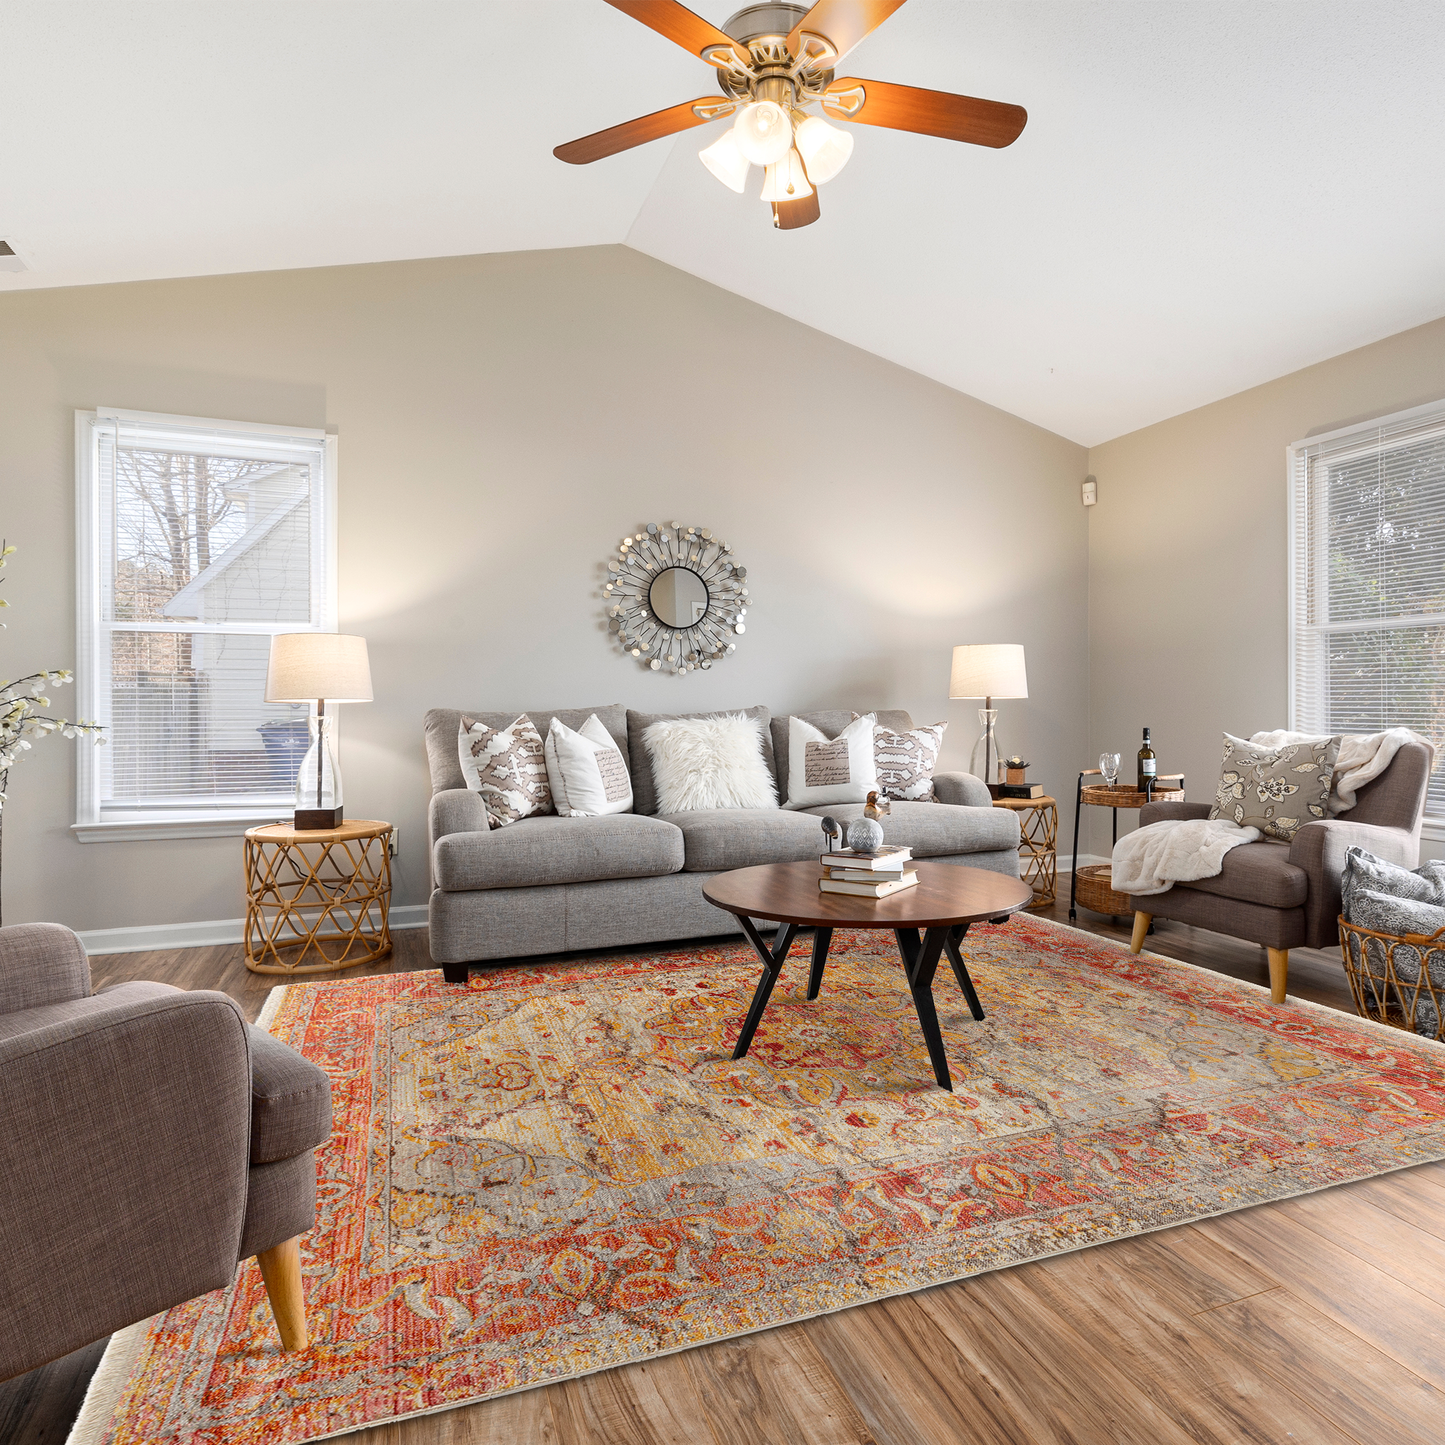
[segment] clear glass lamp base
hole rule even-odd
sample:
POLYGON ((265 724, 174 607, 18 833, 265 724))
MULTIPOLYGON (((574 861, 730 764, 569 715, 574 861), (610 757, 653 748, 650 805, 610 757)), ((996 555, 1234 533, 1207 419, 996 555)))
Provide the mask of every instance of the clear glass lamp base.
POLYGON ((343 819, 343 800, 341 776, 337 767, 331 743, 331 717, 311 716, 309 723, 311 743, 298 771, 296 785, 295 828, 303 830, 320 830, 338 827, 343 819))
POLYGON ((973 748, 968 771, 988 784, 996 785, 1004 782, 1003 752, 998 741, 995 728, 997 709, 979 709, 978 714, 981 730, 979 737, 973 748))

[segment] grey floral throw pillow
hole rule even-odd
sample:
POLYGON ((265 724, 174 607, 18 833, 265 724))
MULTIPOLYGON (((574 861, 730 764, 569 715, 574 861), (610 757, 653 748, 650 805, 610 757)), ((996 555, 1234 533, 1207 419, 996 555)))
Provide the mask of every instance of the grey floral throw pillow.
POLYGON ((1226 733, 1223 738, 1223 758, 1216 798, 1209 815, 1212 819, 1222 818, 1246 827, 1257 827, 1266 837, 1289 842, 1303 824, 1328 818, 1327 804, 1341 737, 1337 736, 1268 749, 1258 747, 1226 733))

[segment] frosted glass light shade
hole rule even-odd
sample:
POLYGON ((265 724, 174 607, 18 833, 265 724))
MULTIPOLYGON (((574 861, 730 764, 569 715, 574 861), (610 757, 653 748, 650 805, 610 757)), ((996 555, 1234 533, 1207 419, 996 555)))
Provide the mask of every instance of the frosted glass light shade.
POLYGON ((750 167, 750 163, 739 148, 735 133, 732 129, 726 129, 719 140, 699 153, 699 158, 712 174, 738 194, 744 193, 750 167))
POLYGON ((745 106, 738 112, 733 124, 733 133, 742 155, 752 164, 770 165, 782 159, 792 147, 792 129, 788 115, 782 107, 771 101, 760 101, 745 106))
POLYGON ((310 702, 321 700, 336 702, 370 702, 373 697, 366 640, 358 636, 328 633, 279 634, 272 638, 265 694, 267 702, 310 702))
POLYGON ((852 133, 832 126, 819 117, 810 116, 799 125, 796 132, 795 144, 805 164, 808 177, 813 184, 821 185, 835 177, 845 166, 853 151, 854 139, 852 133))
POLYGON ((813 194, 813 189, 809 182, 800 157, 796 149, 791 149, 781 162, 766 167, 764 183, 760 198, 765 202, 779 203, 803 199, 813 194))
POLYGON ((949 697, 953 699, 966 698, 1028 698, 1024 650, 1020 644, 972 644, 956 646, 953 651, 949 697))

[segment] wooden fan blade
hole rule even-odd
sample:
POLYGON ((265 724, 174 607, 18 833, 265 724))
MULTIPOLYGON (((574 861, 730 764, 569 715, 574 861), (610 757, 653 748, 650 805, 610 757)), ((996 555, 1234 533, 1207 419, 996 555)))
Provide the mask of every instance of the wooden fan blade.
POLYGON ((843 56, 900 7, 906 0, 818 0, 787 36, 789 53, 796 58, 801 54, 802 37, 807 34, 820 36, 829 42, 834 52, 832 58, 820 57, 825 68, 843 56))
POLYGON ((651 141, 701 125, 735 110, 738 103, 721 96, 707 96, 626 122, 556 147, 553 153, 558 159, 574 164, 586 164, 651 141))
POLYGON ((696 57, 707 59, 707 63, 717 65, 718 61, 708 54, 719 48, 729 51, 743 67, 751 66, 751 56, 749 51, 722 31, 673 0, 605 0, 609 4, 677 44, 696 57))
POLYGON ((819 219, 820 213, 817 188, 813 187, 811 195, 795 200, 772 203, 774 226, 779 229, 795 229, 811 224, 819 219))
POLYGON ((1027 110, 1015 105, 896 84, 855 78, 835 79, 821 100, 825 113, 837 119, 936 136, 951 140, 996 148, 1008 147, 1019 135, 1027 122, 1027 110))

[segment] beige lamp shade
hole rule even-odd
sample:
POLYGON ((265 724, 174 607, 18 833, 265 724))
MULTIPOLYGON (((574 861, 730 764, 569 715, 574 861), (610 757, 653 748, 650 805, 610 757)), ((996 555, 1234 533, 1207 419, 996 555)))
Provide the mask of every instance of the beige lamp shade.
POLYGON ((1024 650, 1020 644, 968 644, 956 646, 953 651, 949 698, 954 699, 979 698, 1028 698, 1024 650))
POLYGON ((267 702, 358 702, 371 701, 373 697, 366 640, 359 636, 327 633, 297 633, 272 636, 265 694, 267 702))

